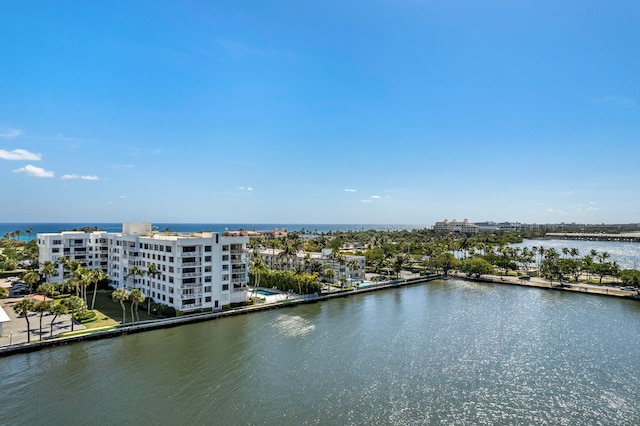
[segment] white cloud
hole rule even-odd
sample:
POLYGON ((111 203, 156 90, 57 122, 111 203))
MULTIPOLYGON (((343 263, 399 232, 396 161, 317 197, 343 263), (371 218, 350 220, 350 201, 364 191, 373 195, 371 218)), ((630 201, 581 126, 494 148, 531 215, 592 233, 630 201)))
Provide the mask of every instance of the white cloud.
POLYGON ((70 174, 66 174, 61 177, 61 179, 73 179, 92 180, 99 180, 98 176, 88 175, 84 175, 70 174))
POLYGON ((364 199, 360 201, 363 203, 370 203, 373 201, 370 199, 364 199))
POLYGON ((31 165, 26 165, 26 166, 12 171, 15 173, 25 173, 30 176, 47 178, 54 177, 55 173, 52 171, 48 171, 42 168, 31 165))
POLYGON ((10 128, 9 129, 5 129, 0 132, 0 136, 1 138, 10 139, 20 136, 25 133, 22 130, 10 128))
POLYGON ((253 188, 251 187, 245 187, 241 186, 237 188, 240 189, 242 191, 246 190, 247 191, 253 191, 253 188))
POLYGON ((356 192, 356 189, 352 189, 348 188, 343 190, 346 192, 356 192))
POLYGON ((374 199, 379 199, 382 197, 378 195, 372 195, 371 198, 374 199))
POLYGON ((39 154, 32 153, 26 150, 22 149, 16 149, 12 151, 8 151, 0 149, 0 159, 11 160, 22 160, 41 161, 41 155, 39 154))

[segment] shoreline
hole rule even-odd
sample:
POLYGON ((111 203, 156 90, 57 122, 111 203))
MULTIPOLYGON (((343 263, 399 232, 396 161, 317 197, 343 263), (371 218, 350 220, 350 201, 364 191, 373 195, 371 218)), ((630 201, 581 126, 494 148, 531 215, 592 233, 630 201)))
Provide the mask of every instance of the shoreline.
POLYGON ((8 356, 14 354, 32 352, 47 348, 80 342, 118 337, 124 335, 209 321, 232 316, 242 315, 269 310, 294 307, 303 304, 314 303, 387 289, 395 288, 424 283, 440 279, 454 278, 468 281, 512 285, 550 290, 556 290, 612 297, 620 297, 636 301, 640 300, 637 292, 622 290, 616 287, 577 283, 564 283, 555 285, 544 279, 533 277, 529 280, 521 280, 513 276, 484 275, 479 278, 473 278, 460 273, 452 273, 447 276, 437 275, 384 282, 379 284, 321 295, 308 295, 283 301, 255 305, 218 312, 203 313, 114 327, 110 326, 107 330, 92 331, 72 336, 61 337, 30 343, 21 343, 9 346, 0 347, 0 357, 8 356))
POLYGON ((635 300, 640 300, 640 296, 638 295, 638 291, 631 291, 623 290, 616 286, 590 284, 578 282, 569 282, 565 281, 561 282, 555 281, 553 283, 545 279, 531 276, 530 280, 522 280, 517 277, 511 276, 489 275, 483 275, 479 278, 469 277, 461 273, 451 273, 450 276, 456 278, 471 281, 523 286, 524 287, 531 287, 552 290, 556 290, 614 297, 620 297, 635 300))
POLYGON ((53 347, 85 341, 111 338, 123 335, 166 328, 171 328, 184 325, 214 320, 231 316, 244 315, 256 312, 277 309, 294 307, 298 305, 325 301, 336 298, 348 297, 353 295, 429 282, 442 278, 441 274, 423 277, 391 281, 358 289, 343 290, 323 295, 309 295, 278 302, 254 305, 220 312, 201 313, 159 320, 144 322, 138 324, 124 325, 114 328, 110 326, 107 330, 92 331, 72 336, 61 337, 30 343, 21 343, 0 347, 0 358, 14 354, 32 352, 53 347))

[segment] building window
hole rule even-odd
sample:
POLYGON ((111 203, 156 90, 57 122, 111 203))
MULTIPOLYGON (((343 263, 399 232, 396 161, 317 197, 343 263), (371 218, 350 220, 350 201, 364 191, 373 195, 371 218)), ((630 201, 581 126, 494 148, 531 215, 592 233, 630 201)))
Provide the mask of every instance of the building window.
POLYGON ((222 250, 223 251, 229 251, 229 245, 223 245, 222 250))
POLYGON ((227 284, 223 284, 222 287, 222 291, 228 291, 229 289, 229 285, 227 284))
POLYGON ((205 256, 205 262, 211 262, 212 258, 211 256, 205 256))
POLYGON ((173 298, 171 297, 169 297, 169 303, 173 304, 173 298))
POLYGON ((206 303, 210 303, 212 298, 210 297, 212 296, 207 296, 206 298, 205 296, 205 301, 206 303))
POLYGON ((207 286, 204 288, 204 292, 207 293, 211 293, 212 288, 211 286, 207 286))
POLYGON ((205 252, 211 252, 212 250, 212 246, 205 246, 205 252))
POLYGON ((165 249, 166 252, 171 252, 171 246, 166 246, 165 249))
POLYGON ((204 278, 204 282, 211 282, 211 276, 205 276, 204 278))

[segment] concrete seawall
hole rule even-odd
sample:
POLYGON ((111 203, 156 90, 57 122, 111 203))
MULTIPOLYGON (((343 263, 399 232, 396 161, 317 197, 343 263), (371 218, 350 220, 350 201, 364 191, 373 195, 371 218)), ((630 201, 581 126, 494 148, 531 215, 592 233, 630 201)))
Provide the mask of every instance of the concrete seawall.
POLYGON ((341 291, 324 295, 308 295, 301 298, 293 298, 286 301, 268 304, 261 304, 218 312, 196 314, 166 319, 145 322, 138 324, 121 326, 99 331, 93 331, 89 330, 85 333, 76 335, 57 338, 36 342, 0 347, 0 357, 7 356, 13 354, 31 352, 47 348, 79 342, 111 338, 123 335, 174 327, 208 321, 232 316, 249 314, 255 312, 292 307, 302 304, 313 303, 375 291, 423 283, 442 278, 439 274, 431 276, 412 279, 404 279, 368 286, 363 288, 341 291))

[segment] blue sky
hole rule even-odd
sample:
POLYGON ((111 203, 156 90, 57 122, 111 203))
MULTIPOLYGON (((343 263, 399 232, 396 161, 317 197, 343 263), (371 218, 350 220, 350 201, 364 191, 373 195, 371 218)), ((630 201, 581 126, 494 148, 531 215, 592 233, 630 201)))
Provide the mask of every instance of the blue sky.
POLYGON ((108 2, 4 1, 0 15, 0 50, 4 59, 0 72, 0 222, 29 221, 288 223, 366 223, 429 224, 441 219, 506 220, 533 223, 640 223, 640 3, 636 1, 435 1, 403 0, 338 1, 259 1, 112 1, 108 2))

